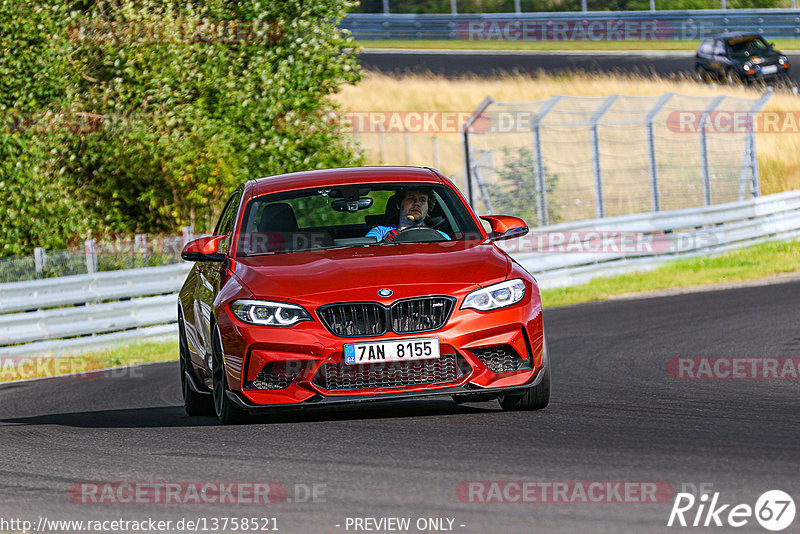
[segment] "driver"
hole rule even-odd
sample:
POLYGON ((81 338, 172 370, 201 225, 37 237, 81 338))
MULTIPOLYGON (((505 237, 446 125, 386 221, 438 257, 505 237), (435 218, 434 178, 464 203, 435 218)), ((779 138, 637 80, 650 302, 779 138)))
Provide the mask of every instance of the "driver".
MULTIPOLYGON (((366 235, 366 237, 375 236, 379 242, 380 240, 390 242, 397 238, 400 232, 408 228, 419 227, 426 227, 425 220, 428 215, 430 209, 432 209, 435 201, 432 197, 432 193, 424 191, 409 189, 401 192, 396 206, 399 212, 399 216, 397 224, 390 226, 377 226, 371 229, 366 235)), ((446 240, 451 240, 448 235, 436 229, 446 240)))

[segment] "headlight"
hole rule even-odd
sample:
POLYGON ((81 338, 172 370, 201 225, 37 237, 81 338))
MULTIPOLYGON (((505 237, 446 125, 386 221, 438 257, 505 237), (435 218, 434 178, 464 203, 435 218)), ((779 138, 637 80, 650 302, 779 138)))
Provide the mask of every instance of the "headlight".
POLYGON ((749 63, 744 63, 743 68, 743 70, 748 71, 752 69, 752 64, 748 62, 749 63))
POLYGON ((460 309, 472 308, 481 311, 486 311, 500 308, 512 305, 522 300, 525 295, 525 283, 520 279, 514 279, 476 290, 467 295, 460 309))
POLYGON ((309 313, 300 306, 292 304, 277 302, 253 300, 237 300, 230 305, 231 310, 236 317, 242 321, 251 324, 275 326, 291 326, 302 321, 311 320, 309 313))
POLYGON ((781 65, 785 64, 788 60, 789 59, 785 56, 780 56, 778 60, 778 63, 781 65))

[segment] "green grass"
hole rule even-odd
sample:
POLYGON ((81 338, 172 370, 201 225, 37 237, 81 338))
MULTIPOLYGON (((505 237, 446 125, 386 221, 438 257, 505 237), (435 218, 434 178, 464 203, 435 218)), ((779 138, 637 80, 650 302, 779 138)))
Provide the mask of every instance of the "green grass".
MULTIPOLYGON (((396 48, 429 49, 484 50, 532 50, 536 51, 559 50, 583 50, 587 51, 602 50, 662 50, 695 51, 701 40, 632 40, 622 41, 618 40, 604 41, 506 41, 494 40, 476 41, 455 39, 451 40, 396 40, 361 40, 357 43, 364 48, 396 48)), ((774 41, 777 49, 782 50, 800 50, 800 39, 779 39, 774 41)))
MULTIPOLYGON (((650 272, 629 274, 608 278, 600 278, 580 286, 542 291, 544 309, 593 301, 602 301, 612 296, 663 289, 692 287, 718 283, 760 279, 781 273, 800 271, 800 241, 786 242, 771 242, 733 251, 724 255, 674 261, 650 272)), ((178 356, 177 340, 168 341, 140 342, 111 348, 104 351, 62 358, 44 357, 30 357, 22 367, 12 367, 5 361, 0 369, 0 382, 84 372, 118 366, 177 360, 178 356)))
POLYGON ((791 242, 771 242, 741 249, 718 256, 707 256, 689 259, 677 260, 650 272, 634 273, 606 278, 598 278, 586 284, 567 288, 546 290, 542 292, 543 308, 571 305, 584 302, 605 300, 611 296, 673 288, 684 288, 719 283, 760 279, 781 273, 800 271, 800 240, 791 242))
POLYGON ((0 359, 1 364, 0 371, 0 382, 4 382, 23 379, 39 378, 86 372, 118 366, 175 360, 178 358, 177 339, 172 341, 139 342, 116 346, 102 351, 64 357, 54 357, 45 355, 24 357, 14 362, 6 359, 0 359))

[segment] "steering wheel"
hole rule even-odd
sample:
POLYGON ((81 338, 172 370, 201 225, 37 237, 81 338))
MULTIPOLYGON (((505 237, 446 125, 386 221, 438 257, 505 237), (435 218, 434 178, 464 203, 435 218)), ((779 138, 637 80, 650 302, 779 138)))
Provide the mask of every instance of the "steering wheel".
POLYGON ((412 243, 448 241, 439 231, 423 226, 417 226, 415 227, 407 227, 400 231, 393 241, 393 242, 412 243))

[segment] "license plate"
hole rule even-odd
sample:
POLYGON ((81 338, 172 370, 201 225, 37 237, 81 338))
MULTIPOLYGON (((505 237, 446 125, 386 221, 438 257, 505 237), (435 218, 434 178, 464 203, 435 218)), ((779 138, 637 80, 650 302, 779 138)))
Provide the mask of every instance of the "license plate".
POLYGON ((344 344, 345 363, 349 365, 355 365, 399 361, 406 361, 428 359, 435 359, 440 357, 439 338, 414 338, 410 339, 344 344))
POLYGON ((766 66, 762 67, 761 72, 764 74, 773 74, 777 72, 778 68, 776 65, 769 65, 771 66, 766 66))

